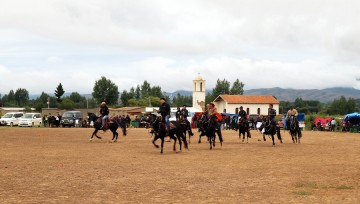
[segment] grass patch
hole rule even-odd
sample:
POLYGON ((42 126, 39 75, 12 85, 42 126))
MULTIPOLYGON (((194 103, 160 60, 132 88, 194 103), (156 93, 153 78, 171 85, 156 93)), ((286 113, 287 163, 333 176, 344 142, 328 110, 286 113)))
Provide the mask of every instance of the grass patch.
POLYGON ((353 189, 353 187, 352 186, 340 185, 342 186, 337 186, 336 189, 341 190, 346 190, 353 189))
POLYGON ((298 188, 309 188, 314 189, 318 188, 318 185, 314 182, 299 182, 295 184, 295 187, 298 188))
POLYGON ((292 192, 295 194, 301 196, 305 196, 312 195, 312 193, 311 192, 300 190, 302 191, 298 191, 292 192))

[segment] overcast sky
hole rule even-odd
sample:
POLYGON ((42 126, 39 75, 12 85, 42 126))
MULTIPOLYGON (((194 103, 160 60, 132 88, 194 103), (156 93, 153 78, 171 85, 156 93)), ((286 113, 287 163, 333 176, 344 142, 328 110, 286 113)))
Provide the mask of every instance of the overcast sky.
POLYGON ((127 90, 147 80, 151 86, 161 86, 163 91, 192 90, 192 81, 199 73, 206 81, 207 90, 213 88, 218 78, 234 82, 237 78, 245 84, 244 89, 279 87, 301 89, 319 89, 331 87, 352 87, 360 89, 360 61, 360 2, 356 0, 270 0, 184 0, 178 1, 164 0, 4 0, 0 2, 0 94, 7 94, 11 89, 26 88, 30 94, 38 94, 42 92, 53 93, 58 84, 62 83, 64 90, 68 92, 91 93, 95 82, 103 76, 111 80, 119 87, 119 91, 127 90))

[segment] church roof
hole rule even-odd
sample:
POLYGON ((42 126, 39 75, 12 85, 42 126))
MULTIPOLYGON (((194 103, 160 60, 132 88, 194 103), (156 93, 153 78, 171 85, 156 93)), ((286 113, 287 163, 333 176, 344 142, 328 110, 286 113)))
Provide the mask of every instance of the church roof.
POLYGON ((204 80, 199 74, 194 80, 204 80))
POLYGON ((219 101, 223 100, 227 102, 229 104, 280 104, 280 102, 274 97, 270 95, 220 95, 213 101, 219 101))

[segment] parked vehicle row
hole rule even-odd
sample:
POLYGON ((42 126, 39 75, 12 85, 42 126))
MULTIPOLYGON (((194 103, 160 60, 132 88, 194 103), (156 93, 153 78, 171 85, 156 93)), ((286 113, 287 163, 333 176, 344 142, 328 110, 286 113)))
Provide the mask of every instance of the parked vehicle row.
MULTIPOLYGON (((7 126, 32 127, 36 126, 40 128, 43 123, 43 119, 41 114, 39 113, 34 113, 12 112, 8 112, 0 118, 0 125, 7 126)), ((67 127, 79 127, 83 124, 81 124, 81 120, 83 119, 83 115, 81 111, 67 111, 62 114, 63 115, 53 116, 56 123, 57 120, 58 122, 58 126, 67 127)))

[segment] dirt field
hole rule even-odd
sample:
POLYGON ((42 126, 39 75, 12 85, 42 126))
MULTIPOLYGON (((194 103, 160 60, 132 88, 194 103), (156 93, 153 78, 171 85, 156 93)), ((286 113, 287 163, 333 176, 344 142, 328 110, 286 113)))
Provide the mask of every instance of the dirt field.
POLYGON ((274 148, 269 141, 257 141, 262 137, 258 132, 252 131, 253 136, 249 144, 243 143, 239 140, 235 131, 224 131, 224 144, 221 148, 218 142, 214 150, 210 150, 205 138, 201 144, 197 144, 198 132, 192 139, 189 149, 176 154, 172 150, 172 143, 166 142, 163 156, 151 143, 151 138, 146 129, 129 129, 128 136, 124 137, 120 134, 119 143, 110 143, 111 132, 103 134, 103 140, 88 141, 93 129, 57 128, 18 128, 0 127, 0 203, 7 203, 360 203, 360 134, 319 132, 305 131, 302 143, 298 145, 292 144, 289 134, 283 132, 284 144, 277 143, 274 148))

